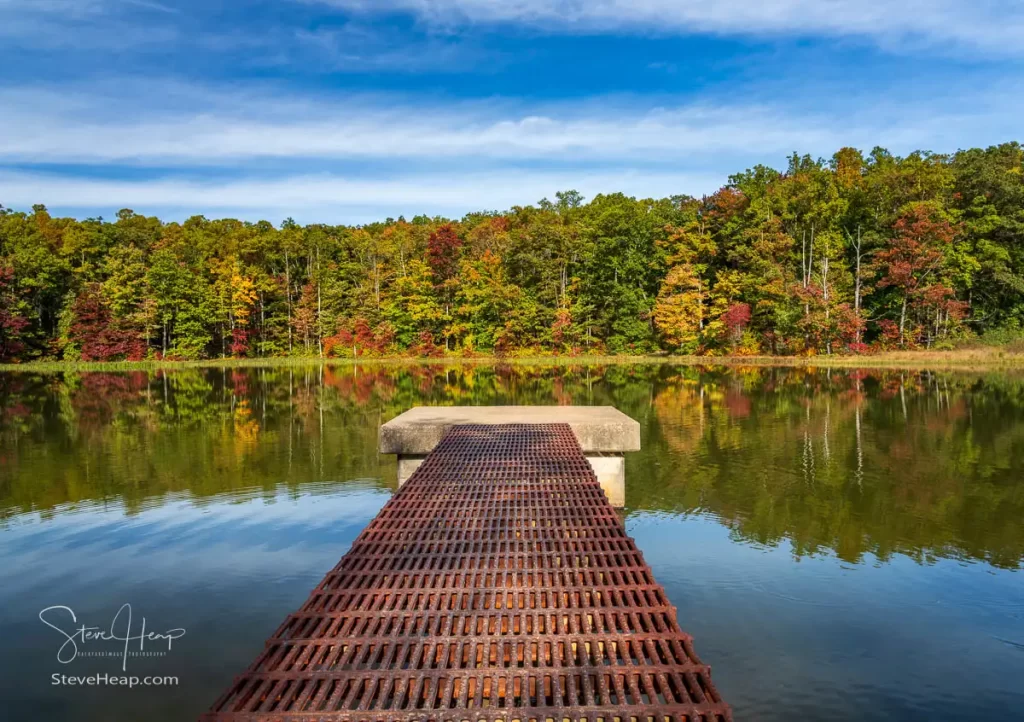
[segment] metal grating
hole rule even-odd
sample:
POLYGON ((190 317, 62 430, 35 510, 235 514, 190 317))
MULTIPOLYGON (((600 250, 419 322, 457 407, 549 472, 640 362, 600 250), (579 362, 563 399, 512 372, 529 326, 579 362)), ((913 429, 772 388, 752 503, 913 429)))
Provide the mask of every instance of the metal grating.
POLYGON ((201 719, 210 722, 370 722, 428 720, 460 722, 713 722, 731 721, 731 713, 710 680, 710 669, 695 656, 691 637, 678 628, 676 612, 606 498, 568 425, 455 426, 374 519, 300 609, 285 620, 259 656, 201 719))

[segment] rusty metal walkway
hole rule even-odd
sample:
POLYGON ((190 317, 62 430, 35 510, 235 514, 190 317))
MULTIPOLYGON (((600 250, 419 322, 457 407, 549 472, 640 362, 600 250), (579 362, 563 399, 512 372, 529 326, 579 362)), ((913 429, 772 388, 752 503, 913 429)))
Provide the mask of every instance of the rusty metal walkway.
POLYGON ((726 722, 732 715, 711 682, 709 669, 694 654, 691 638, 679 629, 675 610, 603 494, 568 425, 561 424, 454 427, 364 531, 300 609, 287 618, 255 661, 201 719, 208 722, 389 721, 514 722, 726 722))

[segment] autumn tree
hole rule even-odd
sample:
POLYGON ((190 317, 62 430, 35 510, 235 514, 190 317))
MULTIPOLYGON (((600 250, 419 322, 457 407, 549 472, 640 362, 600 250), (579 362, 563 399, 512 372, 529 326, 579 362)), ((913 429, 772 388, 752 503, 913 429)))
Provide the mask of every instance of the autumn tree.
POLYGON ((588 200, 574 190, 504 211, 473 212, 458 220, 421 216, 350 226, 193 217, 172 223, 124 209, 111 220, 54 217, 42 204, 23 212, 0 208, 0 352, 5 360, 156 357, 176 359, 247 356, 554 352, 828 354, 954 342, 976 334, 1011 340, 1024 331, 1024 152, 1016 142, 949 155, 842 148, 827 160, 794 153, 777 169, 760 164, 731 176, 724 187, 704 197, 635 198, 616 192, 588 200))
POLYGON ((503 353, 517 347, 528 346, 536 337, 533 310, 519 287, 508 282, 499 257, 486 250, 478 261, 463 260, 459 287, 456 294, 455 337, 460 339, 468 350, 482 349, 499 351, 503 353))
POLYGON ((30 324, 24 315, 23 302, 19 301, 14 284, 14 273, 12 268, 0 265, 0 362, 10 362, 19 360, 25 349, 23 335, 30 324))
POLYGON ((451 325, 451 309, 454 299, 457 284, 456 280, 463 243, 452 223, 445 223, 430 234, 427 245, 427 263, 433 276, 435 291, 442 302, 445 317, 450 322, 443 331, 446 349, 450 348, 451 337, 455 330, 451 325))
POLYGON ((946 250, 952 243, 957 231, 948 220, 941 218, 937 210, 928 204, 918 203, 911 206, 893 225, 893 232, 885 247, 875 254, 875 263, 879 274, 878 287, 890 289, 893 293, 898 321, 898 341, 901 348, 909 344, 913 345, 920 334, 919 323, 924 315, 934 310, 945 323, 957 319, 954 290, 943 284, 941 273, 946 250))
POLYGON ((437 228, 429 237, 427 247, 427 262, 438 286, 442 286, 456 277, 458 268, 460 253, 463 243, 452 223, 446 223, 437 228))
POLYGON ((230 313, 231 335, 230 352, 238 358, 249 354, 253 307, 256 300, 255 285, 251 278, 236 270, 231 277, 231 302, 230 313))
POLYGON ((700 348, 702 335, 711 309, 709 301, 713 273, 712 265, 718 254, 718 248, 712 236, 704 205, 694 201, 686 201, 686 207, 693 216, 683 225, 672 230, 671 235, 659 245, 667 251, 668 272, 660 288, 653 312, 655 323, 664 340, 674 347, 688 353, 694 353, 700 348))
POLYGON ((98 286, 94 284, 82 291, 75 300, 72 306, 73 321, 70 331, 70 335, 84 361, 140 360, 145 357, 146 343, 137 330, 130 327, 124 318, 116 318, 98 286))

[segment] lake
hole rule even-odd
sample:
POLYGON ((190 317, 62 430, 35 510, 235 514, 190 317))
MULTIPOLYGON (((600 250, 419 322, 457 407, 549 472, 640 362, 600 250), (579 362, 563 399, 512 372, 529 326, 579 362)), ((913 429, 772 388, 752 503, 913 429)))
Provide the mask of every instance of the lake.
POLYGON ((194 719, 246 667, 288 613, 298 607, 396 488, 395 460, 375 453, 379 424, 419 404, 610 404, 640 421, 644 450, 628 456, 625 523, 678 611, 679 619, 739 720, 1024 719, 1024 376, 831 369, 676 367, 667 365, 553 366, 344 365, 110 373, 0 373, 0 693, 7 720, 162 721, 194 719), (89 639, 60 648, 80 625, 109 630, 123 604, 131 604, 133 632, 185 630, 178 639, 153 638, 128 658, 116 642, 89 639), (125 688, 54 685, 52 676, 99 673, 179 677, 178 685, 125 688))

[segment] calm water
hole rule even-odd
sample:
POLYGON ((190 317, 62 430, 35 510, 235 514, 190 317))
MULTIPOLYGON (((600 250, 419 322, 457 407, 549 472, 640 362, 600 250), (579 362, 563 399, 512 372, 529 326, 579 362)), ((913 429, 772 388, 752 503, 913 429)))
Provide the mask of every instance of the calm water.
POLYGON ((0 700, 7 720, 169 721, 195 718, 250 661, 286 614, 300 604, 395 489, 395 461, 375 454, 377 425, 416 404, 613 404, 641 422, 644 450, 627 458, 627 525, 665 588, 738 719, 882 720, 1024 719, 1024 378, 886 372, 646 367, 568 368, 466 368, 379 366, 48 375, 0 374, 0 700), (160 657, 87 657, 89 651, 119 649, 116 643, 82 642, 76 660, 60 665, 56 656, 64 637, 39 619, 40 610, 61 604, 75 611, 77 626, 60 609, 48 613, 60 628, 106 627, 124 603, 132 604, 134 634, 145 616, 148 631, 187 630, 178 641, 146 643, 160 657), (129 675, 177 675, 179 686, 128 689, 52 686, 51 674, 116 673, 124 663, 129 675))

